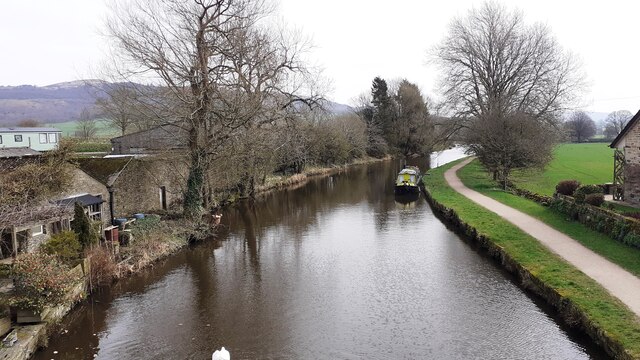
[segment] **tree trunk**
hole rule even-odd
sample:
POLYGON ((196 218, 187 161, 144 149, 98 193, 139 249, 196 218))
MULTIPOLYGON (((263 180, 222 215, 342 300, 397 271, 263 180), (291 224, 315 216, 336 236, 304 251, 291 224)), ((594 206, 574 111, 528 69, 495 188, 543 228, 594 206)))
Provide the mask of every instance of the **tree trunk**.
POLYGON ((202 196, 204 185, 204 158, 201 150, 191 152, 191 164, 189 169, 189 173, 187 181, 187 188, 184 197, 184 206, 183 213, 186 218, 191 220, 200 219, 202 212, 202 204, 203 200, 202 196))

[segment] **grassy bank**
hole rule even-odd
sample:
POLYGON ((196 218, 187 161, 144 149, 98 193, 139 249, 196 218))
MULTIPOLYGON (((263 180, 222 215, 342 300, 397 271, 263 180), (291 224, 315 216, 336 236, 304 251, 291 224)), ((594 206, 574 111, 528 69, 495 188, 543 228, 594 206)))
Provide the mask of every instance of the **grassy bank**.
POLYGON ((501 218, 457 193, 446 184, 443 175, 456 162, 431 170, 425 178, 426 187, 435 201, 455 211, 462 220, 477 230, 479 235, 485 236, 536 279, 552 289, 566 301, 570 302, 588 318, 588 327, 597 330, 588 332, 592 335, 599 334, 619 344, 625 349, 628 358, 640 358, 640 320, 620 302, 608 294, 600 285, 548 250, 536 240, 501 218))
POLYGON ((579 144, 560 144, 554 150, 553 159, 543 171, 536 169, 524 171, 515 171, 512 180, 516 186, 543 195, 553 195, 557 182, 568 179, 575 179, 584 184, 600 184, 611 182, 613 177, 613 149, 609 148, 607 143, 583 143, 579 144))

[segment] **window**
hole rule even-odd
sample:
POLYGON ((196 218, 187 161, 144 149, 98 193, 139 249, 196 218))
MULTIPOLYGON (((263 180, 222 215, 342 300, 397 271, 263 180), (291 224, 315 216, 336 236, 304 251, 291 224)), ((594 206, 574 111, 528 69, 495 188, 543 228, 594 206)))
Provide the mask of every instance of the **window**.
POLYGON ((22 135, 14 135, 14 141, 17 142, 22 142, 23 140, 22 135))
POLYGON ((40 144, 44 144, 47 143, 47 134, 45 133, 40 133, 39 136, 39 140, 40 144))
POLYGON ((57 134, 53 133, 49 133, 48 136, 48 142, 51 143, 57 143, 57 134))
POLYGON ((0 144, 2 144, 2 135, 0 135, 0 144))
POLYGON ((43 225, 39 225, 31 228, 31 234, 32 236, 39 235, 44 233, 43 225))

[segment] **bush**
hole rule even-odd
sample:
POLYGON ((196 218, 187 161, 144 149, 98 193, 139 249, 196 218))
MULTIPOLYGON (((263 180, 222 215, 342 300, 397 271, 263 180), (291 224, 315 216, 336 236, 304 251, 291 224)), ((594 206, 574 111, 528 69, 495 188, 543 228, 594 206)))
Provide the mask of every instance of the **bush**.
POLYGON ((67 230, 55 235, 51 236, 51 239, 42 245, 42 251, 47 254, 56 256, 65 264, 71 267, 75 265, 80 258, 80 254, 82 247, 76 234, 72 231, 67 230))
POLYGON ((98 243, 100 236, 99 230, 100 228, 100 224, 90 220, 79 203, 74 203, 74 219, 71 224, 72 230, 77 234, 79 242, 81 243, 82 247, 86 249, 91 245, 98 243))
POLYGON ((117 276, 117 266, 109 250, 101 246, 97 246, 87 250, 86 254, 90 262, 90 274, 91 286, 94 288, 106 285, 110 285, 117 276))
POLYGON ((12 275, 14 282, 14 295, 11 299, 10 304, 21 309, 30 310, 39 313, 46 307, 53 307, 63 304, 66 293, 74 281, 69 271, 69 267, 61 263, 56 256, 43 253, 33 253, 19 256, 14 262, 12 270, 12 275))
POLYGON ((628 245, 636 247, 640 247, 640 235, 637 234, 633 232, 628 232, 623 239, 622 242, 628 245))
POLYGON ((592 194, 587 194, 584 199, 584 202, 590 205, 596 206, 597 207, 601 206, 604 202, 604 194, 600 193, 590 193, 592 194))
POLYGON ((146 235, 150 232, 158 227, 160 223, 160 215, 151 214, 146 216, 146 217, 142 219, 138 219, 132 224, 131 228, 131 232, 134 238, 140 238, 146 235))
POLYGON ((580 183, 576 180, 564 180, 559 182, 556 186, 556 193, 557 193, 568 196, 573 196, 573 195, 576 190, 580 185, 580 183))
POLYGON ((600 186, 596 185, 582 185, 575 190, 574 195, 576 202, 581 203, 585 201, 585 196, 589 194, 603 194, 604 192, 602 188, 600 186))

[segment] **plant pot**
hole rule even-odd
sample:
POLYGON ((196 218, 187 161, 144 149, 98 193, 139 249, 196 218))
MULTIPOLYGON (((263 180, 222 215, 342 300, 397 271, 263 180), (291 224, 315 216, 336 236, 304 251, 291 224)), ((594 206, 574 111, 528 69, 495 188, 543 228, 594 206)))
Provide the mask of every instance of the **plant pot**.
POLYGON ((35 312, 31 310, 18 309, 16 312, 17 317, 16 318, 16 322, 21 324, 22 323, 35 323, 40 322, 42 321, 41 314, 35 312))

